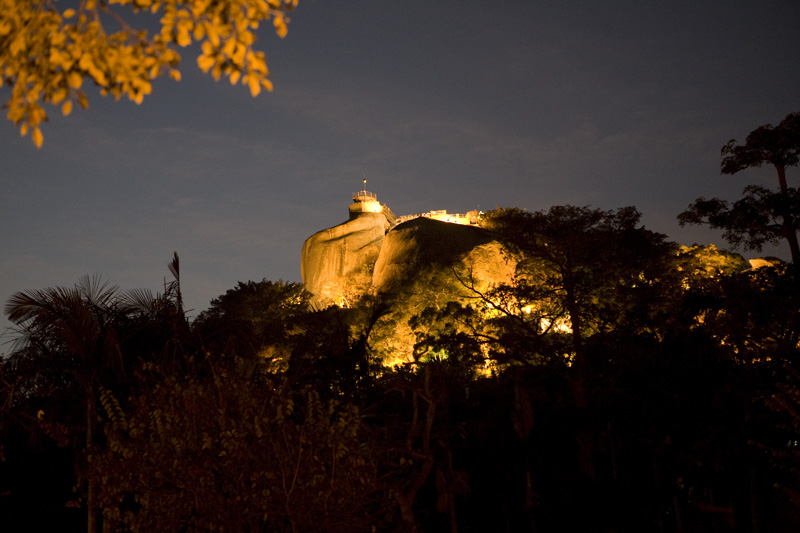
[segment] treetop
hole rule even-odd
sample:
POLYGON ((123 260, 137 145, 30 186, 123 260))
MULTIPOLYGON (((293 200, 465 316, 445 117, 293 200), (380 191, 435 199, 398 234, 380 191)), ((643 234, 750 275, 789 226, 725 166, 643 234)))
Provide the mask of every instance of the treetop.
POLYGON ((764 163, 784 168, 797 165, 800 154, 800 111, 790 114, 774 127, 770 124, 763 125, 752 131, 747 137, 744 145, 737 145, 736 139, 732 139, 720 150, 723 157, 721 165, 721 174, 734 174, 742 170, 752 167, 761 167, 764 163))

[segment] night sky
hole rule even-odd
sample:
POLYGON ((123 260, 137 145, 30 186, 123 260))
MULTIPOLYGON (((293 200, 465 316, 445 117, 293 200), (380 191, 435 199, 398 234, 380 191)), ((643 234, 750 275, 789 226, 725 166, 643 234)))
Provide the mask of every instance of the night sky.
MULTIPOLYGON (((195 66, 196 50, 182 50, 183 81, 159 80, 142 106, 89 94, 90 108, 63 119, 53 107, 41 150, 6 120, 0 123, 0 225, 0 299, 4 305, 13 291, 73 285, 84 274, 97 274, 122 288, 162 289, 173 250, 181 256, 183 294, 192 317, 240 280, 300 280, 300 249, 307 236, 346 220, 350 196, 366 175, 368 188, 400 215, 442 208, 452 212, 513 206, 538 211, 560 203, 611 209, 634 204, 642 213, 645 226, 681 243, 723 243, 719 232, 678 226, 675 217, 699 196, 736 199, 749 182, 776 187, 775 169, 763 168, 725 177, 719 174, 720 149, 731 137, 742 141, 752 129, 800 110, 800 1, 648 2, 636 1, 536 2, 524 0, 472 1, 301 0, 282 41, 264 27, 258 41, 266 52, 275 91, 252 98, 247 89, 203 75, 195 66)), ((798 186, 798 169, 789 169, 790 186, 798 186)), ((772 247, 760 255, 789 255, 772 247)), ((3 87, 0 100, 7 101, 11 89, 3 87)))

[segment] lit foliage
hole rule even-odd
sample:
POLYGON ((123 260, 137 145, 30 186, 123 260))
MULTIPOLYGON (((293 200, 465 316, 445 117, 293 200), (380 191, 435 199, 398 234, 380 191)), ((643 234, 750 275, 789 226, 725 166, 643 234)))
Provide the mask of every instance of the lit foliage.
POLYGON ((420 311, 408 322, 416 334, 416 359, 428 353, 442 353, 484 363, 483 367, 520 362, 526 364, 571 364, 588 337, 623 329, 630 331, 653 330, 659 315, 669 312, 664 293, 679 285, 673 262, 677 249, 663 237, 639 225, 640 213, 632 207, 611 211, 571 206, 556 206, 547 211, 529 212, 517 209, 498 209, 484 214, 483 227, 494 231, 505 248, 504 252, 516 268, 512 279, 487 287, 479 287, 468 270, 450 272, 458 280, 460 291, 453 291, 446 301, 417 306, 420 311), (465 296, 455 297, 461 291, 465 296))
POLYGON ((404 281, 401 288, 386 305, 385 312, 376 320, 370 333, 370 347, 374 356, 383 366, 391 367, 404 363, 419 360, 429 350, 438 351, 432 346, 414 345, 423 342, 419 334, 430 337, 427 333, 432 319, 417 316, 428 310, 428 315, 433 316, 440 310, 448 309, 460 302, 467 302, 473 296, 465 285, 461 283, 460 276, 468 277, 468 273, 458 274, 457 271, 463 269, 458 265, 432 265, 415 274, 414 279, 404 281))
POLYGON ((669 258, 674 256, 673 244, 665 240, 665 236, 648 230, 639 225, 641 214, 632 206, 609 211, 567 205, 551 207, 548 211, 528 212, 517 209, 499 209, 485 214, 484 226, 499 233, 507 247, 518 258, 515 286, 500 286, 493 298, 498 302, 495 307, 511 317, 517 317, 524 308, 540 332, 565 330, 568 325, 575 343, 580 344, 583 338, 619 327, 639 327, 650 311, 640 303, 659 287, 670 267, 669 258))
POLYGON ((264 53, 255 49, 256 31, 262 21, 270 21, 281 38, 287 34, 287 13, 297 5, 297 0, 82 0, 78 9, 57 9, 55 0, 0 0, 0 67, 3 83, 12 86, 11 96, 6 105, 8 118, 18 125, 23 136, 32 130, 32 138, 37 147, 43 143, 41 124, 48 119, 43 104, 60 105, 63 116, 71 114, 74 102, 86 109, 89 101, 82 87, 87 78, 98 86, 102 95, 125 96, 139 104, 152 90, 152 80, 165 73, 180 81, 178 48, 199 42, 202 50, 196 62, 202 71, 210 72, 217 81, 224 74, 232 84, 240 83, 247 86, 253 96, 272 88, 264 53), (132 27, 120 13, 148 12, 160 17, 160 32, 150 36, 147 30, 132 27), (118 31, 107 33, 107 24, 118 26, 118 31))
POLYGON ((736 274, 751 267, 750 265, 741 255, 718 249, 714 244, 704 245, 695 244, 690 247, 681 246, 677 254, 678 269, 686 278, 683 285, 688 287, 693 279, 713 278, 718 276, 736 274))
POLYGON ((472 306, 454 300, 441 308, 429 307, 418 314, 411 317, 408 322, 415 334, 414 355, 414 362, 445 361, 453 367, 460 365, 467 374, 474 374, 488 363, 486 359, 486 346, 496 340, 491 334, 483 315, 472 306))

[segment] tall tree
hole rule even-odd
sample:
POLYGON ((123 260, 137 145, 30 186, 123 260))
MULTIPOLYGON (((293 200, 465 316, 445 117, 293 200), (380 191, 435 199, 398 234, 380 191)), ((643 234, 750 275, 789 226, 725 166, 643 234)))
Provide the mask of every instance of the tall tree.
MULTIPOLYGON (((535 317, 537 324, 530 324, 529 318, 517 319, 507 308, 492 304, 509 318, 507 335, 514 338, 521 329, 523 338, 545 333, 568 339, 555 354, 568 355, 569 369, 567 373, 579 418, 584 416, 590 404, 588 396, 589 361, 587 355, 589 337, 616 327, 630 327, 648 313, 646 308, 636 304, 644 299, 636 297, 640 294, 649 295, 668 262, 666 258, 674 254, 674 246, 664 240, 664 236, 647 230, 639 225, 641 215, 633 206, 611 211, 572 206, 554 206, 548 211, 530 212, 514 209, 497 210, 486 215, 484 225, 498 233, 517 261, 517 281, 515 287, 501 287, 493 294, 511 293, 516 301, 523 300, 531 303, 524 307, 524 312, 535 317), (543 306, 545 312, 539 313, 536 306, 543 306), (560 322, 563 327, 552 328, 560 322)), ((579 466, 586 477, 593 478, 592 439, 587 426, 578 430, 579 466)))
POLYGON ((800 247, 798 243, 797 232, 800 221, 800 200, 797 189, 788 187, 786 172, 787 167, 797 165, 800 158, 800 111, 788 115, 778 126, 764 125, 752 131, 741 145, 733 138, 722 149, 721 173, 732 175, 749 168, 760 167, 765 164, 774 166, 778 175, 779 192, 775 193, 763 187, 751 186, 745 188, 744 197, 731 206, 725 200, 699 198, 685 211, 678 216, 679 224, 707 224, 712 228, 725 230, 724 237, 735 246, 741 245, 748 249, 760 250, 764 243, 777 243, 779 239, 785 239, 789 246, 793 263, 797 264, 800 260, 800 247))
POLYGON ((291 330, 297 327, 298 318, 309 310, 308 300, 310 296, 300 283, 273 282, 265 279, 259 282, 239 282, 237 286, 211 301, 210 308, 200 314, 194 324, 195 329, 200 332, 208 349, 215 352, 249 358, 261 353, 276 360, 286 358, 288 354, 279 354, 282 349, 290 349, 288 338, 291 330))
MULTIPOLYGON (((166 285, 164 295, 155 295, 145 290, 121 291, 97 277, 84 276, 74 287, 58 287, 18 292, 12 295, 4 310, 15 327, 18 335, 9 360, 27 395, 43 398, 54 393, 67 398, 77 389, 85 410, 85 433, 84 450, 88 455, 95 451, 98 435, 98 388, 118 385, 122 376, 136 367, 143 360, 158 358, 171 364, 173 357, 166 353, 171 346, 180 351, 188 329, 183 311, 180 293, 179 261, 176 253, 169 267, 175 279, 166 285)), ((97 531, 96 483, 89 481, 87 486, 88 532, 97 531)), ((80 479, 81 465, 76 464, 76 473, 80 479)))
POLYGON ((674 245, 666 241, 663 235, 649 231, 639 224, 641 215, 633 206, 611 211, 572 206, 556 206, 547 211, 529 212, 516 209, 497 210, 486 214, 484 225, 498 233, 518 261, 515 286, 499 286, 503 294, 497 291, 487 296, 513 296, 514 301, 522 301, 516 311, 504 308, 504 314, 519 314, 519 308, 541 320, 534 328, 541 330, 560 320, 568 327, 576 370, 584 365, 585 342, 587 337, 644 317, 635 305, 663 273, 675 251, 674 245), (547 313, 536 313, 541 306, 547 313))
MULTIPOLYGON (((14 293, 5 306, 10 321, 16 325, 20 334, 17 347, 10 357, 15 366, 27 366, 35 376, 32 383, 41 382, 43 373, 57 380, 59 372, 70 376, 80 385, 85 401, 85 445, 88 450, 93 446, 96 436, 97 405, 96 388, 101 376, 107 369, 121 367, 121 352, 115 325, 118 309, 116 302, 118 295, 117 288, 85 275, 73 288, 60 287, 14 293)), ((96 532, 95 484, 89 483, 87 496, 89 533, 96 532)))

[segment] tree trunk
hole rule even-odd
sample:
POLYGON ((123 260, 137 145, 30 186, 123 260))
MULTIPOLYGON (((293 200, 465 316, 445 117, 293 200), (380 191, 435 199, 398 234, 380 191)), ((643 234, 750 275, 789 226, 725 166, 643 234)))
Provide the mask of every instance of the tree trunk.
MULTIPOLYGON (((87 529, 88 533, 97 533, 96 498, 96 487, 90 476, 87 483, 87 529)), ((92 453, 94 428, 97 415, 96 412, 93 393, 89 393, 87 398, 86 443, 86 451, 88 456, 92 453)))
POLYGON ((430 392, 430 367, 425 365, 424 386, 423 391, 414 391, 413 402, 414 409, 412 423, 406 443, 406 451, 411 457, 421 460, 422 464, 421 470, 417 474, 412 481, 409 488, 404 492, 400 490, 394 491, 395 497, 401 508, 401 516, 409 532, 414 532, 418 531, 413 511, 413 505, 417 494, 424 484, 433 468, 434 460, 431 445, 432 428, 435 420, 438 401, 430 392), (421 451, 417 452, 413 447, 413 441, 417 434, 419 418, 419 400, 420 396, 427 404, 427 409, 421 439, 421 451))
POLYGON ((797 226, 792 215, 791 204, 786 177, 785 167, 781 165, 775 165, 778 174, 780 189, 785 202, 781 212, 782 222, 782 233, 789 245, 791 254, 792 262, 796 265, 800 264, 800 247, 797 236, 797 226))
POLYGON ((582 316, 572 289, 567 288, 566 303, 567 310, 570 315, 573 341, 574 357, 572 367, 574 371, 570 382, 574 398, 574 405, 577 417, 577 429, 576 438, 578 450, 578 461, 581 472, 587 479, 591 480, 595 479, 594 456, 594 445, 592 431, 588 424, 588 396, 587 377, 588 371, 582 332, 582 316))

